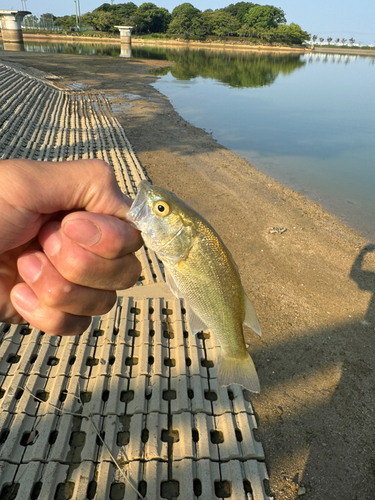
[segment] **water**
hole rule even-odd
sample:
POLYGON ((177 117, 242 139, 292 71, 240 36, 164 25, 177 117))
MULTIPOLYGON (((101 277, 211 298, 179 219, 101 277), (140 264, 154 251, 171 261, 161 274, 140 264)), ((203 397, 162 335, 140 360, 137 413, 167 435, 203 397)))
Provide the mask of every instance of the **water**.
MULTIPOLYGON (((272 54, 210 50, 173 49, 162 47, 140 47, 132 45, 133 57, 169 60, 175 63, 172 67, 157 71, 158 79, 154 86, 169 98, 176 110, 189 122, 210 132, 217 141, 248 160, 260 170, 293 189, 320 203, 327 209, 371 239, 375 241, 375 139, 375 105, 374 94, 375 56, 308 54, 272 54)), ((26 43, 25 50, 44 52, 120 56, 120 44, 78 43, 26 43)))

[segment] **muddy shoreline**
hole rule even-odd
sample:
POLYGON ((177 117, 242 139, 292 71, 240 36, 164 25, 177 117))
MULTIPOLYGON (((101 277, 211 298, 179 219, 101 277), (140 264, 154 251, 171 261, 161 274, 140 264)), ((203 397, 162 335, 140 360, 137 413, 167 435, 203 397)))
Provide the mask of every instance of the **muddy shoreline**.
POLYGON ((103 92, 107 96, 137 155, 153 182, 170 189, 204 215, 217 230, 231 251, 239 267, 244 287, 255 306, 263 331, 261 340, 248 329, 245 335, 261 381, 261 395, 251 397, 258 416, 258 435, 265 449, 266 461, 270 476, 270 490, 277 500, 308 499, 351 500, 355 498, 371 499, 375 497, 375 454, 374 450, 375 402, 374 375, 375 353, 375 247, 321 207, 256 170, 252 165, 220 145, 206 132, 191 125, 175 112, 168 99, 151 86, 155 78, 147 72, 150 68, 170 64, 166 62, 50 54, 0 52, 0 59, 59 76, 54 83, 63 88, 76 83, 82 84, 84 89, 103 92), (286 228, 284 233, 274 232, 269 228, 286 228))

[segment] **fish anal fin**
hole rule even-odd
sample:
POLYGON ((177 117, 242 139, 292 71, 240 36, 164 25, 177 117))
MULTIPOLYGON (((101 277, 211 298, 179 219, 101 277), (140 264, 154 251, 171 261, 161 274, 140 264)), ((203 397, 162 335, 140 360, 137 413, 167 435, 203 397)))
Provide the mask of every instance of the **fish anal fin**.
POLYGON ((204 330, 207 330, 207 326, 205 324, 195 313, 187 303, 187 310, 188 322, 191 333, 194 335, 204 330))
POLYGON ((244 292, 245 312, 245 318, 243 323, 250 328, 257 334, 261 337, 261 330, 259 322, 254 308, 250 300, 244 292))
POLYGON ((173 278, 167 269, 165 269, 165 274, 166 282, 174 296, 177 298, 183 298, 181 295, 179 290, 173 278))
POLYGON ((248 353, 239 359, 229 357, 224 354, 221 354, 218 361, 218 365, 217 380, 220 385, 225 386, 235 383, 239 384, 250 391, 256 393, 260 393, 260 386, 258 377, 255 366, 252 359, 248 353))

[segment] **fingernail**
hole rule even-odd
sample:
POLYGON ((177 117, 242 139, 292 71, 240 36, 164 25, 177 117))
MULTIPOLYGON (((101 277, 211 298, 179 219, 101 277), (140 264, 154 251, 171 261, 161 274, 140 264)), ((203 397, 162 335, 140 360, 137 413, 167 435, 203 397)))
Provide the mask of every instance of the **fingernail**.
POLYGON ((35 282, 40 276, 42 271, 43 265, 42 261, 34 254, 27 254, 21 256, 18 260, 18 269, 20 274, 25 281, 31 283, 35 282))
POLYGON ((43 249, 46 254, 50 256, 54 256, 55 255, 60 251, 61 247, 61 235, 59 230, 55 230, 57 231, 51 232, 48 236, 43 243, 43 249))
POLYGON ((102 234, 100 228, 96 225, 90 221, 85 219, 75 219, 77 220, 66 221, 63 225, 63 230, 66 235, 72 240, 82 245, 90 247, 98 243, 101 238, 102 234))
POLYGON ((13 291, 12 296, 12 301, 16 307, 22 311, 29 312, 35 311, 39 304, 39 300, 35 294, 30 288, 25 288, 27 287, 23 285, 22 290, 17 290, 17 288, 13 291))

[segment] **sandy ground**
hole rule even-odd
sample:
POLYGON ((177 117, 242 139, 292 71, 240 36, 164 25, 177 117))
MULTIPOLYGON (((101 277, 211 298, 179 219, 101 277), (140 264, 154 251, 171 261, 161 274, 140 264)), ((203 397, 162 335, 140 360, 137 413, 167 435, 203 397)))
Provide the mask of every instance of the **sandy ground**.
POLYGON ((279 500, 301 498, 311 500, 370 500, 375 498, 375 396, 374 373, 375 345, 375 247, 317 205, 259 172, 247 162, 215 142, 210 135, 184 121, 174 110, 168 100, 151 86, 155 78, 148 73, 150 67, 161 66, 162 62, 64 55, 0 52, 0 59, 19 63, 61 76, 60 87, 77 82, 107 95, 139 158, 154 183, 172 190, 206 217, 221 235, 238 263, 244 286, 257 311, 263 331, 262 340, 249 330, 245 333, 261 380, 262 395, 251 397, 259 420, 258 436, 264 446, 270 478, 270 491, 279 500), (287 229, 281 234, 270 231, 270 227, 287 229))

